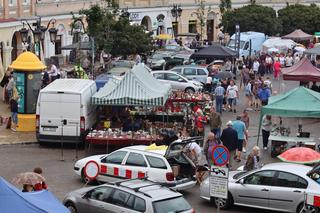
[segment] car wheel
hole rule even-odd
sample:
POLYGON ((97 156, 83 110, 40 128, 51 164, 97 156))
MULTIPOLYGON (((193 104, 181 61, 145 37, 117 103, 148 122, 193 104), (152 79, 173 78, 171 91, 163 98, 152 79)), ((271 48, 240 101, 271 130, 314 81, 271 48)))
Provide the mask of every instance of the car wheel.
POLYGON ((84 183, 89 183, 89 179, 85 176, 84 171, 84 169, 82 169, 81 172, 81 181, 84 183))
POLYGON ((190 87, 189 87, 185 89, 185 92, 188 93, 194 93, 195 91, 195 89, 190 87))
POLYGON ((227 199, 217 198, 213 198, 214 203, 217 207, 219 204, 221 209, 226 209, 230 208, 233 203, 233 199, 231 194, 229 192, 228 197, 227 199))
POLYGON ((304 203, 301 203, 298 208, 297 211, 297 213, 318 213, 320 212, 319 208, 309 205, 304 205, 304 203))
POLYGON ((75 207, 73 203, 69 202, 65 204, 65 205, 70 212, 71 213, 77 213, 76 207, 75 207))

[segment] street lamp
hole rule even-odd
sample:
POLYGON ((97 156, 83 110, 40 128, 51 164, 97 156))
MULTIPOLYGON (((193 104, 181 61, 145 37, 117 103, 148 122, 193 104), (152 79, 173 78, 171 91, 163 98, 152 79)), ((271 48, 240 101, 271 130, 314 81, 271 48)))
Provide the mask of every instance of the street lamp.
POLYGON ((178 34, 178 18, 181 17, 182 11, 181 5, 174 4, 171 10, 171 14, 173 18, 174 17, 175 18, 176 30, 176 34, 178 34))
POLYGON ((56 24, 56 20, 55 19, 51 19, 48 23, 46 27, 41 25, 41 17, 38 17, 37 22, 32 25, 36 27, 35 28, 34 30, 26 19, 23 19, 21 20, 23 24, 23 28, 19 30, 23 44, 28 42, 28 29, 27 29, 24 27, 25 23, 27 24, 29 28, 32 32, 34 37, 34 42, 37 43, 44 40, 45 38, 45 33, 48 29, 50 30, 49 31, 50 39, 50 40, 53 44, 56 40, 56 38, 58 30, 54 27, 55 22, 56 24), (50 24, 51 24, 54 25, 50 29, 49 28, 50 24))

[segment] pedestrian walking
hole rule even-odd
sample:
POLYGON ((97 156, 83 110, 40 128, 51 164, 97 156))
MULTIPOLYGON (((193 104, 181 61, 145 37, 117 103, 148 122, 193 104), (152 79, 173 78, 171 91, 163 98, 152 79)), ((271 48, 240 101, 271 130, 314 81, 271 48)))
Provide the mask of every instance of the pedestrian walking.
POLYGON ((259 66, 258 71, 259 76, 264 76, 266 72, 266 67, 264 62, 261 62, 259 66))
POLYGON ((272 83, 269 76, 267 76, 265 81, 262 83, 265 85, 269 88, 270 92, 271 95, 272 93, 272 83))
POLYGON ((243 112, 241 119, 241 122, 242 120, 245 124, 247 133, 246 136, 247 136, 244 140, 243 145, 243 150, 242 150, 245 154, 246 152, 246 150, 249 139, 248 137, 249 136, 248 132, 250 123, 250 119, 248 111, 245 109, 243 112))
POLYGON ((196 113, 195 120, 195 125, 196 131, 195 131, 197 136, 204 136, 204 126, 206 123, 206 118, 205 118, 201 109, 198 109, 196 113))
POLYGON ((225 94, 225 89, 221 86, 221 82, 219 82, 218 81, 217 86, 214 91, 216 104, 216 111, 220 113, 221 114, 222 114, 223 102, 223 101, 225 94))
POLYGON ((228 166, 231 170, 234 164, 234 160, 236 156, 236 152, 238 140, 237 132, 232 127, 232 121, 228 121, 226 125, 227 127, 224 129, 223 130, 220 139, 225 147, 228 149, 229 153, 229 159, 228 166))
POLYGON ((245 87, 246 86, 250 79, 249 70, 244 64, 243 67, 240 73, 241 76, 240 89, 242 88, 242 83, 244 86, 245 87))
POLYGON ((227 96, 229 107, 229 111, 232 112, 232 110, 235 114, 236 113, 236 109, 237 99, 239 96, 238 92, 238 88, 235 84, 233 80, 232 81, 231 79, 230 84, 227 89, 227 96))
POLYGON ((264 84, 263 84, 262 88, 260 88, 258 92, 258 96, 261 102, 261 105, 264 106, 268 104, 268 100, 271 95, 270 89, 264 84))
POLYGON ((265 115, 262 120, 262 130, 263 146, 264 150, 267 150, 269 137, 270 136, 270 132, 272 128, 272 119, 271 115, 265 115))
POLYGON ((271 74, 272 73, 272 69, 273 61, 271 56, 269 55, 267 55, 265 60, 266 64, 266 74, 271 74))
POLYGON ((250 171, 256 169, 260 168, 259 167, 260 157, 260 148, 258 146, 254 146, 251 152, 248 156, 246 162, 244 166, 244 171, 250 171))
MULTIPOLYGON (((39 191, 43 190, 48 189, 47 184, 46 185, 45 181, 40 182, 42 183, 38 183, 33 186, 34 190, 35 191, 39 191)), ((37 167, 32 171, 40 175, 42 175, 43 172, 41 168, 39 167, 37 167)))
POLYGON ((255 76, 257 76, 259 69, 260 64, 258 60, 257 59, 256 57, 253 62, 252 70, 253 70, 255 76))
POLYGON ((243 148, 243 143, 245 138, 247 138, 247 131, 245 125, 246 124, 242 121, 241 120, 241 116, 237 116, 236 121, 234 121, 232 127, 236 130, 238 138, 237 145, 237 153, 236 162, 240 162, 241 160, 241 156, 243 148))
POLYGON ((52 62, 51 62, 49 66, 49 70, 48 73, 51 79, 51 83, 52 82, 60 77, 59 75, 59 71, 55 64, 52 62))
POLYGON ((215 146, 219 145, 219 141, 216 138, 214 134, 215 133, 210 132, 208 135, 208 137, 203 146, 204 153, 207 158, 207 160, 209 164, 209 165, 213 165, 212 156, 212 151, 215 146))
POLYGON ((252 104, 253 92, 252 93, 253 84, 252 86, 253 82, 251 81, 250 81, 246 84, 244 92, 246 99, 246 105, 247 109, 251 109, 252 104))
POLYGON ((222 121, 221 118, 220 114, 214 109, 216 108, 212 106, 210 110, 209 121, 210 125, 210 129, 212 133, 213 132, 218 140, 219 140, 221 132, 222 121))
POLYGON ((281 65, 279 61, 280 60, 276 60, 274 64, 274 79, 280 80, 279 79, 281 71, 281 65))
POLYGON ((6 99, 9 101, 7 103, 12 99, 13 95, 13 91, 15 86, 15 82, 13 76, 11 75, 9 76, 8 77, 9 80, 5 88, 7 95, 6 99))
POLYGON ((19 97, 17 96, 15 96, 11 98, 10 101, 11 119, 11 130, 15 132, 16 132, 16 128, 18 123, 18 105, 17 101, 19 97))

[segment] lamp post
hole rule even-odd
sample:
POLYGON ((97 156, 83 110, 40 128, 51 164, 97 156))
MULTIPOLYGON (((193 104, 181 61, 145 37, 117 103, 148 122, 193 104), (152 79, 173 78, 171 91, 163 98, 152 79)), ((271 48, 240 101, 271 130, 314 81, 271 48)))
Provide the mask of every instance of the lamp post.
MULTIPOLYGON (((56 20, 54 18, 49 20, 47 26, 42 26, 41 23, 41 17, 38 17, 35 24, 34 22, 32 25, 32 27, 26 19, 22 19, 21 21, 23 25, 23 28, 19 30, 19 31, 21 38, 21 39, 24 44, 28 43, 28 34, 29 30, 31 30, 34 38, 34 43, 39 45, 40 50, 42 48, 41 47, 40 43, 44 41, 45 37, 45 34, 47 30, 49 31, 50 41, 53 43, 55 43, 57 35, 58 30, 54 27, 54 25, 56 22, 56 20), (29 29, 25 28, 25 25, 26 23, 29 29), (52 27, 49 29, 50 24, 52 24, 52 27)), ((38 57, 40 58, 40 51, 38 57)))
POLYGON ((178 18, 181 17, 182 11, 181 5, 174 4, 171 10, 171 14, 173 18, 174 17, 175 18, 176 30, 176 34, 178 34, 178 18))

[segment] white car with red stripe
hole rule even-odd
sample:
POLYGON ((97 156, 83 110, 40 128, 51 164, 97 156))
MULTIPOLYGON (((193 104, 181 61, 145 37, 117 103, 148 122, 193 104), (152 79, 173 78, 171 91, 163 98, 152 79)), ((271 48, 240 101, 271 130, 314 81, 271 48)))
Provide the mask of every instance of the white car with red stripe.
POLYGON ((99 166, 99 174, 95 179, 102 182, 109 182, 118 181, 122 179, 129 179, 142 178, 146 177, 151 180, 161 183, 165 183, 170 187, 179 190, 188 189, 196 185, 195 172, 195 166, 191 160, 184 154, 183 149, 185 147, 186 143, 180 141, 172 143, 167 150, 149 150, 147 146, 142 145, 125 147, 108 154, 91 156, 77 161, 74 166, 74 172, 84 180, 85 179, 84 168, 88 161, 93 161, 97 162, 99 166), (175 167, 174 172, 171 166, 175 167))

